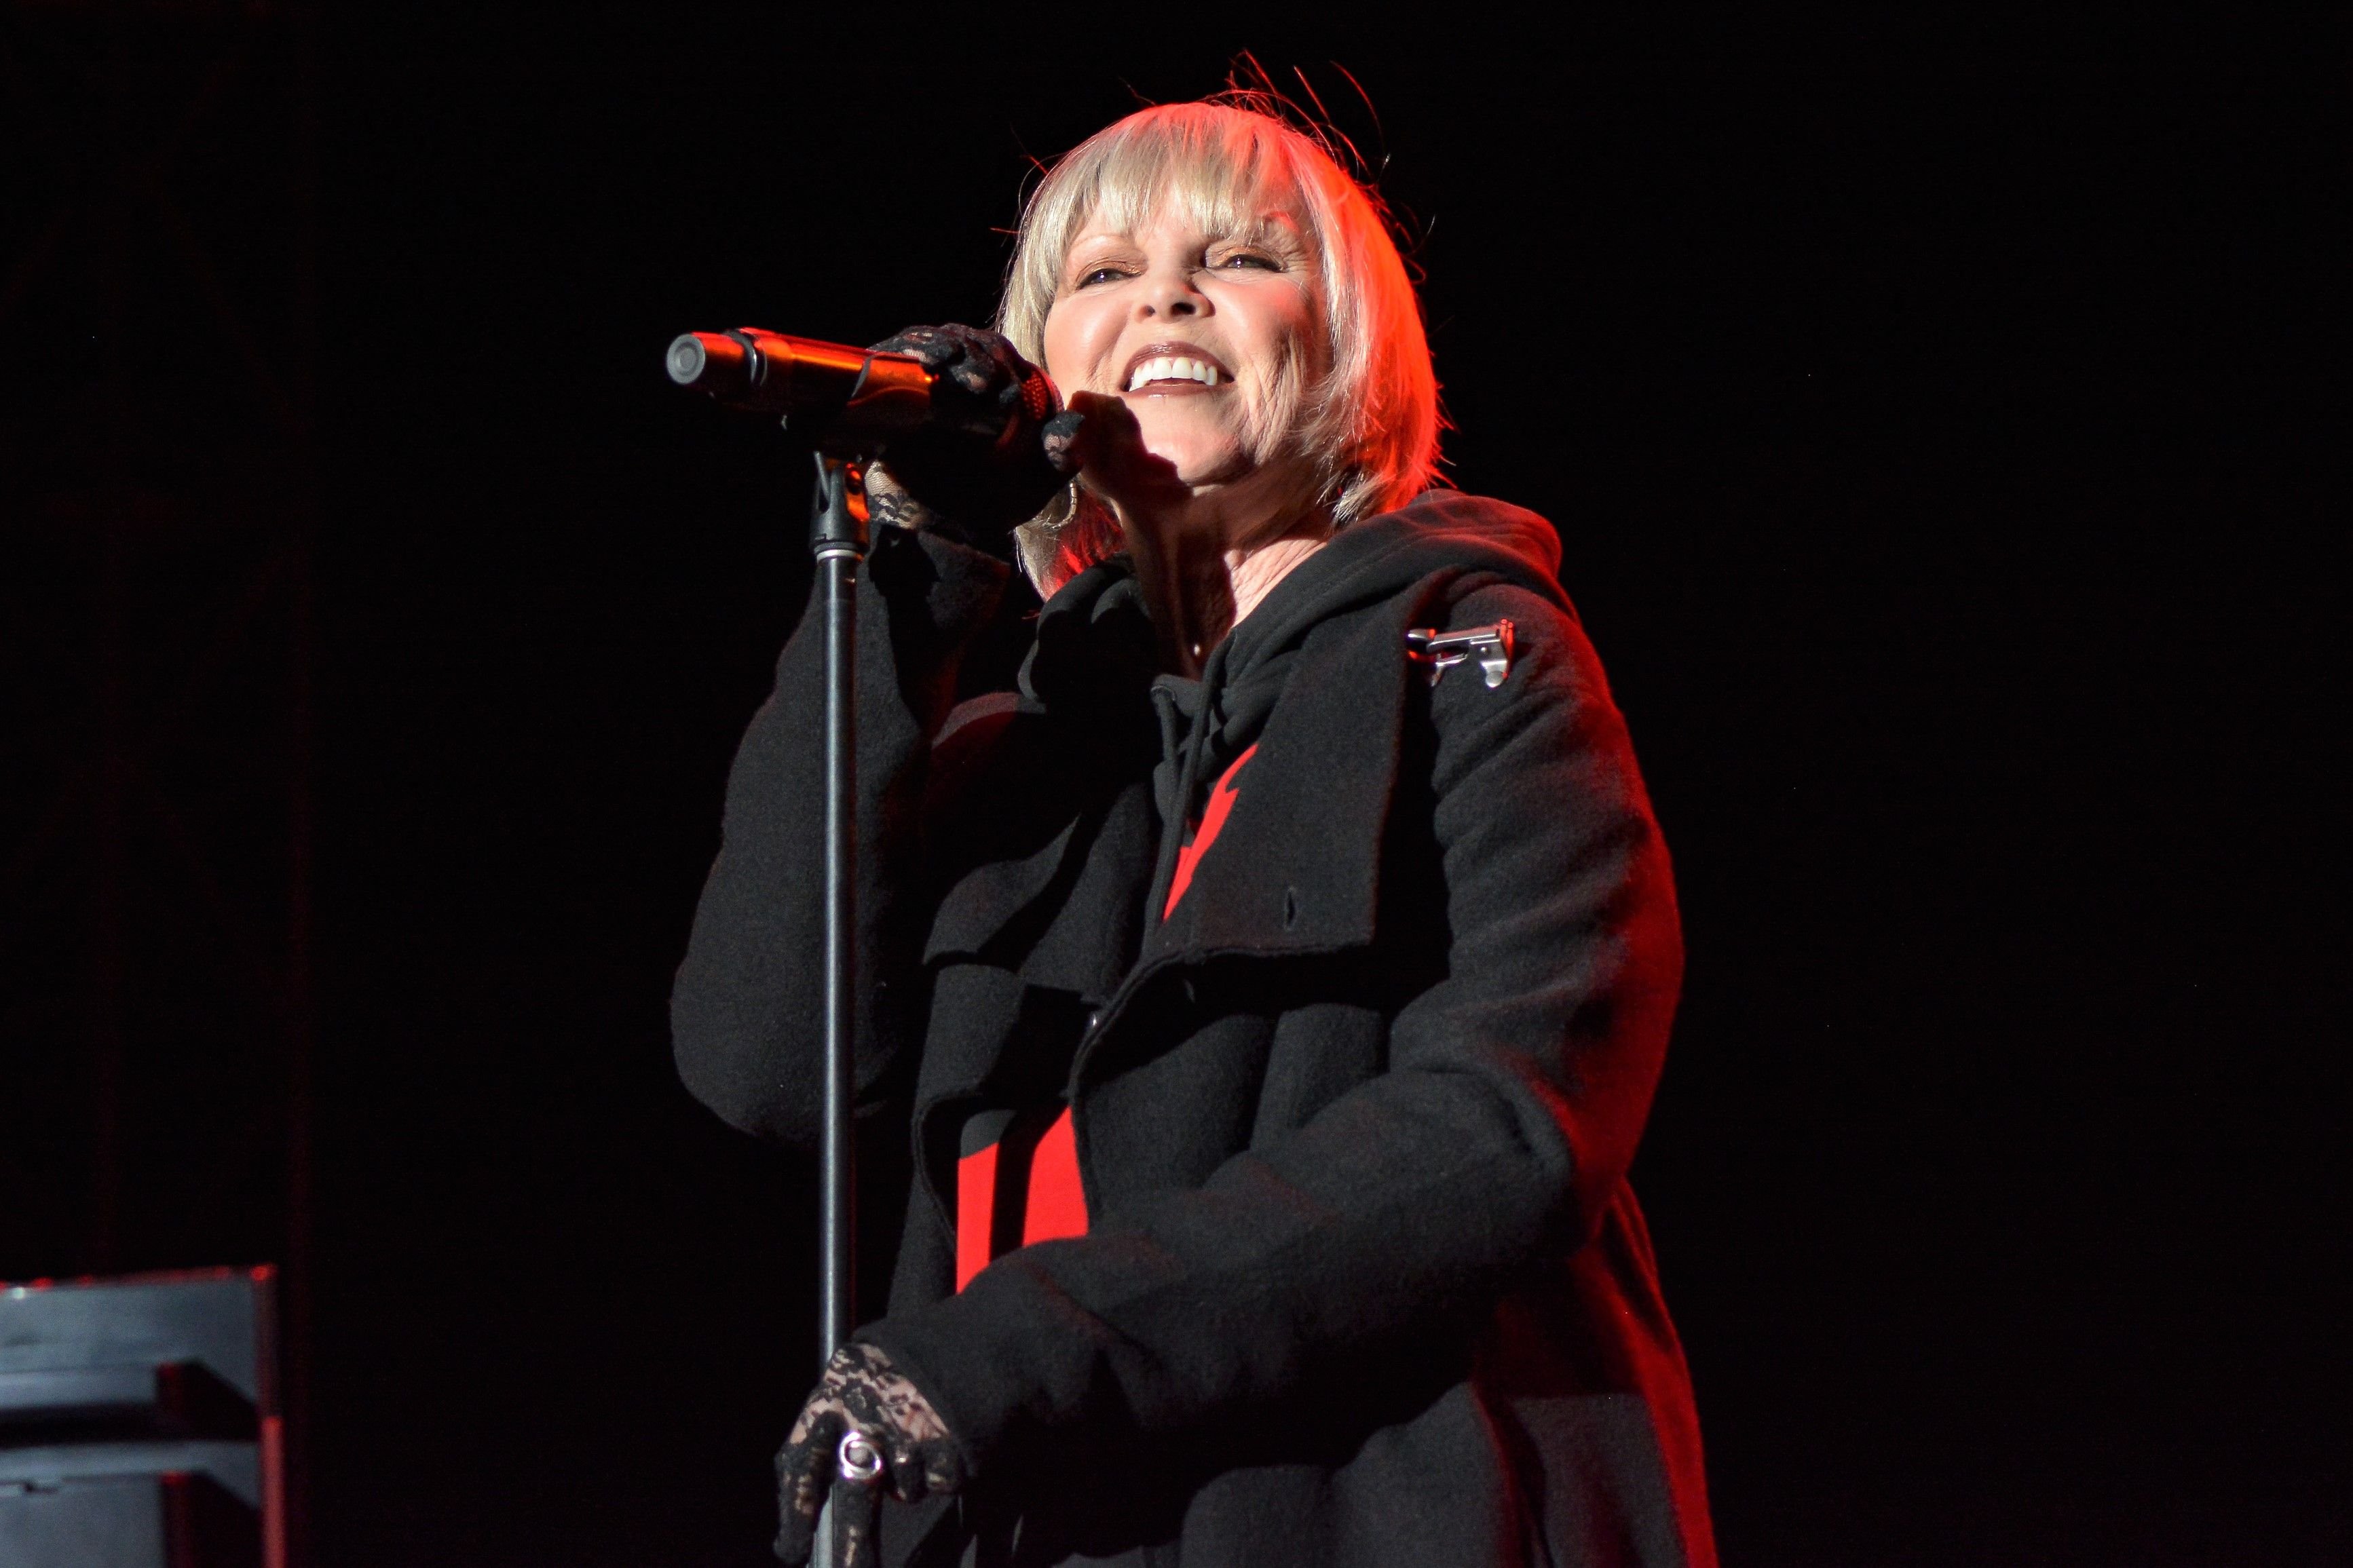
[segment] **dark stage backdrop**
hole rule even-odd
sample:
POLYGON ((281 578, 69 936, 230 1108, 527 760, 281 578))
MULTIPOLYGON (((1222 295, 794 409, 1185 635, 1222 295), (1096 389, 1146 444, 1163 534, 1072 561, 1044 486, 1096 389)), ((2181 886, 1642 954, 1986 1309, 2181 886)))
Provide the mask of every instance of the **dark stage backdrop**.
MULTIPOLYGON (((767 1458, 811 1372, 807 1176, 725 1131, 681 1091, 667 1057, 665 993, 716 834, 723 773, 802 595, 797 456, 668 389, 659 362, 676 331, 746 322, 849 342, 990 311, 1026 170, 1133 105, 1214 89, 1236 50, 1305 66, 1417 226, 1458 483, 1549 514, 1675 847, 1692 954, 1686 1005, 1638 1176, 1699 1388, 1725 1561, 1770 1565, 2322 1563, 2348 1560, 2343 1148, 2345 899, 2321 852, 2338 747, 2344 497, 2311 454, 2342 412, 2319 305, 2344 285, 2341 72, 2312 39, 1968 26, 1512 27, 1427 15, 1000 8, 981 23, 869 5, 329 6, 317 30, 317 1140, 313 1533, 322 1566, 751 1564, 765 1561, 767 1458), (1370 91, 1377 131, 1324 63, 1336 57, 1370 91)), ((112 1268, 247 1261, 276 1250, 269 1082, 230 1040, 130 1078, 119 1191, 94 1177, 84 1020, 12 1025, 0 1279, 73 1270, 105 1193, 112 1268)), ((0 322, 16 429, 74 361, 28 357, 81 321, 0 322)), ((71 968, 83 909, 11 907, 9 938, 71 968)), ((55 5, 11 12, 16 60, 58 48, 55 5)), ((17 647, 66 697, 25 710, 71 729, 71 657, 17 647)), ((141 1008, 202 995, 163 956, 141 1008)))

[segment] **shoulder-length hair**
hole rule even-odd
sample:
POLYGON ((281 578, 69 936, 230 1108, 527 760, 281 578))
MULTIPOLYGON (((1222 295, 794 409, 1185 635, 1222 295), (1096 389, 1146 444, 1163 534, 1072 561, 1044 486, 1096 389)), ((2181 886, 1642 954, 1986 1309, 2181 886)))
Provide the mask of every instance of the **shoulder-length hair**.
MULTIPOLYGON (((1435 376, 1418 299, 1379 202, 1314 138, 1253 106, 1215 100, 1145 108, 1095 134, 1056 163, 1028 202, 998 316, 998 328, 1026 357, 1042 363, 1045 325, 1071 244, 1098 216, 1123 232, 1141 229, 1167 199, 1207 234, 1248 233, 1271 200, 1300 213, 1319 273, 1329 360, 1319 384, 1300 388, 1283 446, 1311 465, 1314 505, 1329 509, 1335 528, 1401 505, 1436 482, 1441 420, 1435 376)), ((1124 548, 1119 525, 1103 504, 1075 484, 1018 532, 1023 565, 1045 593, 1124 548)))

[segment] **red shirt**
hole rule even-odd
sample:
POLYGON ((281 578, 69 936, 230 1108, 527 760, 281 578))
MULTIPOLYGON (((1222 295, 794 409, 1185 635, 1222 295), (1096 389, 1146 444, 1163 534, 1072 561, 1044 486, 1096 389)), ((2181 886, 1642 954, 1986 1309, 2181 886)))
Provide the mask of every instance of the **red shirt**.
POLYGON ((956 1286, 959 1291, 997 1255, 1014 1247, 1087 1234, 1087 1213, 1076 1156, 1071 1110, 1066 1104, 1033 1142, 1025 1133, 1022 1118, 1012 1119, 998 1136, 976 1152, 963 1155, 958 1163, 956 1286))

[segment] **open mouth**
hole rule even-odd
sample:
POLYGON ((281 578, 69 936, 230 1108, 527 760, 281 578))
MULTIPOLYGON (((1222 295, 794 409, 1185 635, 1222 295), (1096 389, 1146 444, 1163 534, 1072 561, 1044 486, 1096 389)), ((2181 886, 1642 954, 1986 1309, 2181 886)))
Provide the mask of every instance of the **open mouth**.
POLYGON ((1194 387, 1212 388, 1231 383, 1232 374, 1218 359, 1192 344, 1164 343, 1147 346, 1130 362, 1124 390, 1131 393, 1150 390, 1183 390, 1194 387))

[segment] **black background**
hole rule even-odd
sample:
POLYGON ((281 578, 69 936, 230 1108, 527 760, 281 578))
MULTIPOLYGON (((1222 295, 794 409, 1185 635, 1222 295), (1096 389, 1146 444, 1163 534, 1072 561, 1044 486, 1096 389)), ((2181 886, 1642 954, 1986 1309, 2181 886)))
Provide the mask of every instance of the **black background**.
MULTIPOLYGON (((320 1173, 313 1521, 321 1564, 749 1564, 765 1560, 767 1458, 810 1372, 806 1178, 717 1125, 676 1086, 665 1041, 665 990, 715 837, 723 772, 799 601, 801 467, 776 439, 670 392, 659 362, 673 332, 745 322, 849 342, 991 311, 1027 169, 1134 105, 1216 89, 1236 50, 1304 67, 1416 228, 1458 482, 1552 516, 1677 855, 1692 963, 1675 1049, 1637 1173, 1698 1386, 1724 1554, 1734 1564, 2337 1563, 2352 1558, 2344 1412, 2344 895, 2326 849, 2340 745, 2343 497, 2321 456, 2343 413, 2324 335, 2348 258, 2319 219, 2344 201, 2341 73, 2323 39, 2073 26, 1500 23, 1455 15, 1014 8, 963 21, 902 9, 613 5, 338 8, 320 26, 320 1173), (1325 62, 1362 80, 1378 128, 1325 62)), ((10 1203, 49 1216, 0 1234, 0 1278, 68 1270, 87 1168, 69 1063, 14 1096, 10 1203)), ((201 1160, 132 1185, 122 1267, 247 1261, 272 1246, 201 1160)), ((132 1086, 181 1116, 236 1122, 256 1085, 231 1062, 132 1086)))

